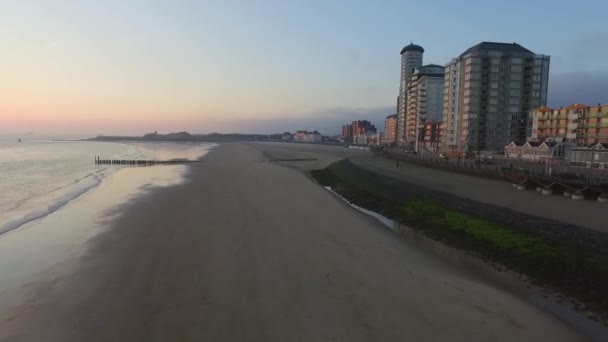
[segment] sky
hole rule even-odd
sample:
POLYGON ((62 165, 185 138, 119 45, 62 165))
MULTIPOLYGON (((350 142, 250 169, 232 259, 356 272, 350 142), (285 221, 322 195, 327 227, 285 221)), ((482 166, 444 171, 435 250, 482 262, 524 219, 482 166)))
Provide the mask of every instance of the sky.
POLYGON ((160 1, 146 0, 67 1, 55 0, 0 0, 0 134, 141 134, 152 131, 229 132, 269 133, 300 129, 317 129, 326 134, 337 133, 344 122, 367 118, 381 127, 383 118, 394 112, 399 83, 400 49, 411 41, 425 48, 424 63, 445 64, 468 48, 482 41, 516 42, 535 52, 551 56, 549 105, 557 107, 576 103, 608 103, 608 28, 605 17, 608 7, 606 0, 557 1, 552 0, 468 1, 457 2, 444 0, 427 1, 287 0, 160 1))

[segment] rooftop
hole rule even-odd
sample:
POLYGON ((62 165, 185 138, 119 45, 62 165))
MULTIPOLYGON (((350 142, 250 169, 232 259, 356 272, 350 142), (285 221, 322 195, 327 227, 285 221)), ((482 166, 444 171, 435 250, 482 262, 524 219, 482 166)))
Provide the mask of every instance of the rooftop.
POLYGON ((533 54, 533 52, 516 43, 510 43, 488 42, 482 42, 468 49, 459 56, 463 56, 476 51, 494 51, 509 52, 528 53, 533 54))
POLYGON ((567 109, 584 109, 590 107, 584 104, 572 104, 564 108, 567 109))
POLYGON ((422 53, 424 53, 424 49, 419 45, 416 45, 412 43, 410 43, 410 44, 404 47, 401 51, 401 55, 408 51, 418 51, 422 53))
POLYGON ((394 115, 389 115, 384 119, 390 119, 397 118, 397 114, 392 114, 394 115))

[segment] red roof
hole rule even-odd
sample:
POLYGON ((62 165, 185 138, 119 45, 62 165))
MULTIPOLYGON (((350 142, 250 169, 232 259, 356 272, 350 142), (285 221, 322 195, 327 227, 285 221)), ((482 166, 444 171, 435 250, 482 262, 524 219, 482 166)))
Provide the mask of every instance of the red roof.
POLYGON ((589 106, 582 104, 573 104, 568 106, 564 109, 584 109, 589 107, 589 106))

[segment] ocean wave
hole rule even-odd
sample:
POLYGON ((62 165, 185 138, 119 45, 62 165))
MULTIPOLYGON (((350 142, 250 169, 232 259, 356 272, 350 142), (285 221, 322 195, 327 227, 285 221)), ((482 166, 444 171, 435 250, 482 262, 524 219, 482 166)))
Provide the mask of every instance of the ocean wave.
MULTIPOLYGON (((0 235, 18 228, 27 223, 41 219, 64 207, 84 194, 99 186, 105 178, 120 169, 116 167, 94 165, 89 159, 91 155, 98 155, 97 146, 88 153, 79 155, 74 158, 69 154, 61 154, 61 150, 55 149, 47 151, 43 154, 37 150, 43 147, 30 148, 26 145, 15 145, 20 148, 29 148, 28 153, 39 152, 41 159, 31 164, 35 167, 41 167, 40 172, 45 174, 50 182, 57 182, 50 187, 45 187, 44 183, 28 184, 27 192, 22 188, 17 187, 7 188, 14 194, 13 200, 0 206, 0 211, 11 215, 0 220, 0 235), (64 158, 62 163, 57 163, 55 159, 51 158, 54 154, 59 158, 64 158), (70 159, 65 159, 67 155, 70 159)), ((102 148, 99 155, 111 159, 157 159, 165 156, 160 156, 154 145, 141 146, 129 144, 119 152, 115 147, 121 146, 118 144, 109 144, 100 146, 111 152, 105 154, 102 148)), ((15 159, 16 168, 11 176, 5 179, 20 179, 20 170, 24 167, 22 159, 15 159)), ((217 145, 200 145, 202 154, 217 145)), ((180 146, 175 151, 176 155, 182 153, 180 146)), ((27 170, 31 175, 34 168, 27 170)))
POLYGON ((92 189, 100 185, 103 179, 108 176, 111 172, 107 172, 105 168, 106 172, 101 174, 93 173, 88 174, 84 177, 76 180, 69 186, 62 188, 67 191, 60 196, 54 199, 48 204, 46 209, 34 209, 21 217, 0 225, 0 234, 3 234, 12 230, 16 229, 25 224, 43 218, 60 209, 72 201, 78 198, 92 189))

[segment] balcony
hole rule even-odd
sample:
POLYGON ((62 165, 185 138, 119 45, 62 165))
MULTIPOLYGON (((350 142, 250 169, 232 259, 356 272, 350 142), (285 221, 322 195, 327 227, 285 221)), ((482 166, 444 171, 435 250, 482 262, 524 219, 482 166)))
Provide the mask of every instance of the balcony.
POLYGON ((601 112, 599 113, 587 113, 585 116, 585 118, 607 118, 608 116, 608 112, 601 112))
POLYGON ((587 134, 579 135, 579 137, 588 138, 608 138, 608 134, 602 134, 596 133, 598 134, 593 133, 595 134, 587 134))

